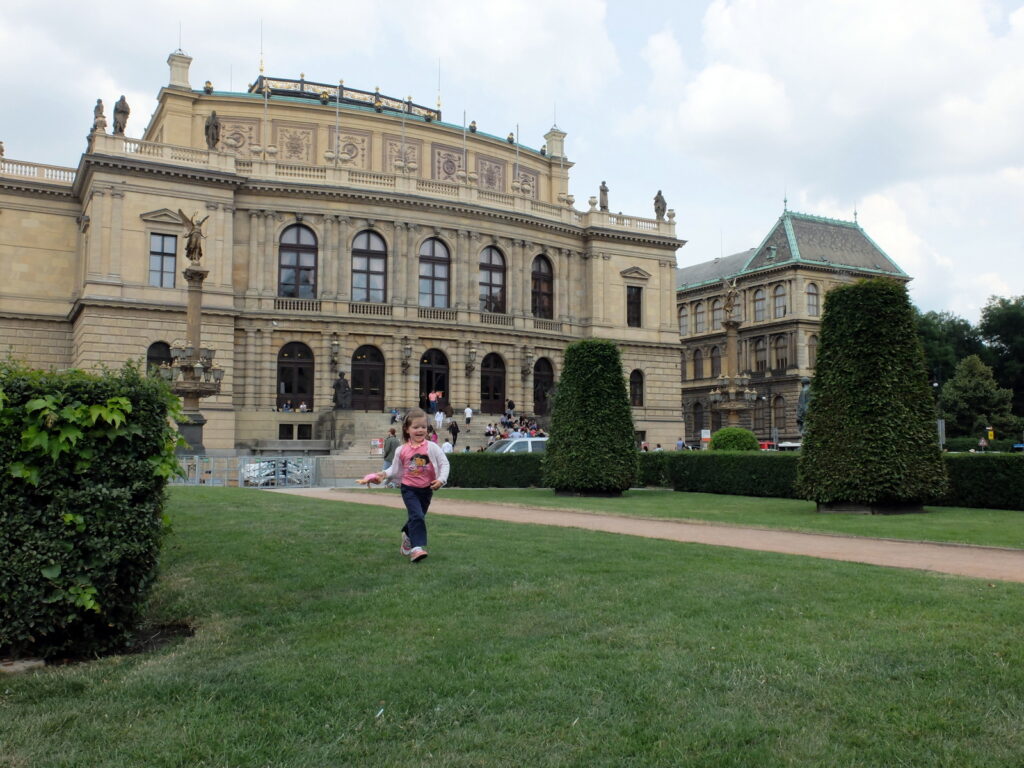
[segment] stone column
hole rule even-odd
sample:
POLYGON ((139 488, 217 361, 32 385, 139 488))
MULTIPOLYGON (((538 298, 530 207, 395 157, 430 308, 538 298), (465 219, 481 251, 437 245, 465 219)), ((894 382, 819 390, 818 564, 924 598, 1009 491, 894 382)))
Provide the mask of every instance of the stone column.
POLYGON ((335 239, 336 224, 334 215, 326 215, 322 217, 323 227, 320 251, 318 259, 318 298, 329 300, 336 298, 337 290, 337 279, 335 239))
POLYGON ((511 249, 512 255, 512 268, 510 272, 510 277, 514 282, 512 306, 508 308, 509 314, 514 315, 525 316, 529 314, 525 298, 526 293, 524 283, 525 263, 530 243, 523 240, 513 240, 511 249))
POLYGON ((88 233, 87 277, 96 277, 103 273, 103 251, 102 247, 104 203, 104 191, 94 189, 91 194, 88 207, 88 214, 90 221, 88 233))
POLYGON ((112 205, 109 213, 110 217, 109 273, 110 277, 120 279, 121 273, 123 229, 122 225, 124 192, 117 189, 111 191, 112 205))
POLYGON ((276 407, 277 366, 276 361, 276 351, 273 346, 275 341, 273 332, 259 331, 262 338, 260 360, 258 368, 261 385, 258 390, 261 394, 258 399, 257 406, 258 410, 267 410, 276 407))
POLYGON ((235 209, 230 206, 222 206, 223 238, 223 244, 221 254, 221 283, 225 286, 233 286, 234 236, 234 217, 235 209))
POLYGON ((409 266, 407 262, 407 233, 410 225, 402 222, 395 222, 394 226, 393 245, 394 258, 390 260, 389 278, 391 299, 391 304, 402 305, 407 304, 409 273, 409 266))
POLYGON ((203 263, 210 272, 212 285, 221 285, 220 277, 222 258, 222 248, 223 232, 218 211, 220 206, 214 202, 206 202, 205 207, 208 216, 206 238, 203 248, 204 253, 203 263))
POLYGON ((468 309, 472 312, 480 312, 479 287, 479 260, 482 247, 481 236, 480 232, 470 231, 469 236, 467 256, 466 285, 467 303, 468 309))
POLYGON ((468 247, 467 242, 468 234, 467 230, 457 230, 455 240, 455 252, 451 271, 450 288, 452 292, 452 306, 459 310, 472 309, 469 281, 470 270, 468 259, 468 247))
POLYGON ((245 350, 241 362, 236 356, 235 361, 234 379, 243 389, 243 407, 247 410, 254 410, 257 404, 257 396, 256 387, 259 380, 259 367, 257 363, 256 353, 258 337, 257 329, 249 327, 245 331, 245 350))
POLYGON ((277 218, 276 212, 270 211, 264 213, 264 232, 260 276, 262 280, 260 287, 261 296, 273 296, 277 295, 278 274, 276 257, 277 253, 275 233, 277 218))
POLYGON ((336 230, 335 235, 337 260, 336 264, 338 293, 338 298, 342 300, 348 300, 350 296, 351 280, 350 276, 351 258, 349 227, 350 219, 340 215, 335 217, 336 223, 336 230))
POLYGON ((260 229, 260 212, 256 210, 249 210, 248 259, 248 274, 246 296, 253 296, 257 294, 258 290, 259 258, 258 260, 258 233, 260 229))

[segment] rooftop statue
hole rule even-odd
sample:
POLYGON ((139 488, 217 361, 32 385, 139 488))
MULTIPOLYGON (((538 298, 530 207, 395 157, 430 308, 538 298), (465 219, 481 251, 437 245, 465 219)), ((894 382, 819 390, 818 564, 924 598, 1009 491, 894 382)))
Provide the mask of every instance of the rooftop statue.
POLYGON ((124 135, 125 129, 130 112, 130 108, 123 94, 115 104, 113 114, 113 135, 124 135))
POLYGON ((94 120, 91 131, 93 132, 100 131, 106 131, 107 123, 104 113, 104 107, 102 99, 97 99, 94 109, 94 120))
POLYGON ((724 305, 724 315, 726 319, 731 319, 734 311, 735 304, 739 294, 737 287, 737 282, 738 278, 734 278, 731 284, 727 278, 723 278, 723 282, 726 289, 724 305))
POLYGON ((221 128, 221 123, 216 111, 212 111, 205 124, 205 136, 208 149, 215 150, 220 140, 221 128))
POLYGON ((654 198, 654 208, 657 220, 664 220, 667 208, 667 204, 661 190, 659 190, 654 198))
POLYGON ((193 266, 198 266, 203 256, 202 241, 206 236, 202 233, 202 225, 210 217, 207 216, 197 222, 196 219, 199 213, 195 213, 192 217, 188 217, 180 208, 178 213, 182 222, 188 229, 185 248, 186 255, 191 262, 193 266))
POLYGON ((599 208, 601 212, 609 212, 608 197, 608 187, 605 181, 602 181, 599 191, 599 208))

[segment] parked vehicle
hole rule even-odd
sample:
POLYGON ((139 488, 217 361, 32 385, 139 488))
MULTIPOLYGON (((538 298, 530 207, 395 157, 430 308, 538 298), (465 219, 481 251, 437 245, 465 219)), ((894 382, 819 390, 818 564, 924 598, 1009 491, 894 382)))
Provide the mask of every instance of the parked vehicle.
POLYGON ((486 452, 497 453, 537 453, 544 452, 546 448, 547 437, 527 437, 523 438, 506 438, 497 441, 486 448, 486 452))
POLYGON ((797 451, 801 449, 801 442, 780 442, 778 445, 778 451, 797 451))
POLYGON ((262 460, 243 465, 240 472, 242 485, 250 487, 270 487, 304 485, 309 485, 311 478, 311 468, 308 462, 301 460, 276 459, 274 460, 262 460))

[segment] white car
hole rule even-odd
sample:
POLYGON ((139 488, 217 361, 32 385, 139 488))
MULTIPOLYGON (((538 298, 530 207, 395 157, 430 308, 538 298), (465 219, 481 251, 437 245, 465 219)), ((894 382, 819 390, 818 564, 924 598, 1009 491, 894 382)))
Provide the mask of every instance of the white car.
POLYGON ((270 487, 294 485, 308 485, 311 477, 310 467, 304 462, 288 460, 263 460, 243 465, 241 469, 242 485, 250 487, 270 487))
POLYGON ((497 453, 541 453, 545 451, 546 447, 547 437, 526 437, 522 438, 506 438, 498 440, 486 448, 486 452, 497 453))

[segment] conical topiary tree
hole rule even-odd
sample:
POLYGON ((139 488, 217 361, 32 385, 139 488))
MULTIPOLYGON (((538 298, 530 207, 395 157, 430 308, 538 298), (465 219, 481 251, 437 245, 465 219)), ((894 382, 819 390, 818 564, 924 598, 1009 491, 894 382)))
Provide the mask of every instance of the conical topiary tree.
POLYGON ((638 469, 638 455, 634 440, 634 426, 619 351, 614 343, 604 340, 581 340, 570 345, 566 350, 563 370, 559 379, 544 462, 545 483, 557 492, 619 494, 635 482, 638 469))
POLYGON ((879 277, 834 289, 827 294, 821 327, 819 353, 807 412, 798 475, 798 489, 805 497, 818 502, 820 511, 852 511, 871 512, 908 511, 943 493, 948 482, 939 449, 934 407, 912 307, 904 284, 879 277))

